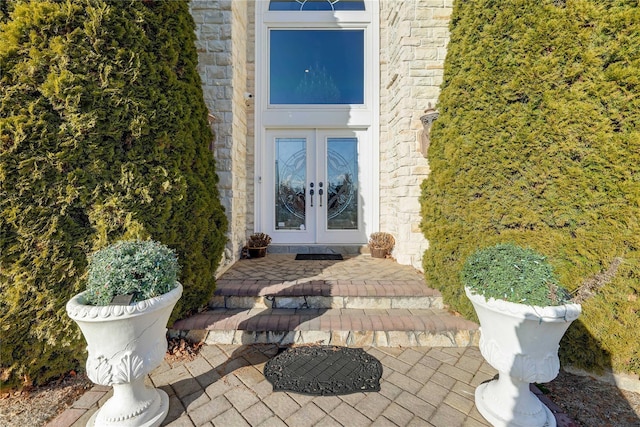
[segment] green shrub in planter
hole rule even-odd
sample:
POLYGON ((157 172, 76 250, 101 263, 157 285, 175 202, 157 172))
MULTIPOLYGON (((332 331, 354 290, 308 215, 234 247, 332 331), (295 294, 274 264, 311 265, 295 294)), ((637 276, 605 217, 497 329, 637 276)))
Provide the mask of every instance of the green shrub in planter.
POLYGON ((120 241, 94 253, 89 260, 87 290, 84 295, 86 303, 92 305, 109 305, 115 295, 133 295, 131 302, 137 302, 161 295, 168 292, 176 287, 179 265, 175 252, 166 246, 151 240, 146 241, 120 241))
POLYGON ((461 272, 461 280, 464 286, 469 288, 474 293, 482 295, 487 299, 500 299, 515 303, 538 306, 546 306, 561 305, 569 302, 569 295, 558 283, 551 266, 544 257, 531 249, 527 249, 510 243, 502 243, 486 248, 480 249, 467 258, 461 272))

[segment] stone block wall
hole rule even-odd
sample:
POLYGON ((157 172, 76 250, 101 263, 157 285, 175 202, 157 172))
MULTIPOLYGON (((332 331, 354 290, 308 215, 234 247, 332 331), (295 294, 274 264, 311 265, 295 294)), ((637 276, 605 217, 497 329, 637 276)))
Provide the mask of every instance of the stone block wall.
POLYGON ((380 119, 380 230, 392 233, 396 238, 396 247, 393 254, 399 263, 412 265, 422 270, 421 258, 428 245, 421 232, 419 226, 421 220, 419 203, 420 185, 429 174, 429 163, 420 150, 423 128, 420 118, 430 106, 436 106, 442 80, 446 48, 449 38, 448 24, 452 10, 452 0, 381 0, 380 5, 381 58, 380 119))
POLYGON ((246 92, 252 94, 252 99, 246 100, 247 112, 246 159, 247 193, 246 204, 246 221, 243 229, 247 237, 255 231, 254 227, 255 209, 254 203, 255 191, 255 141, 255 95, 256 91, 255 82, 255 56, 256 58, 255 43, 256 32, 255 23, 255 1, 247 1, 247 12, 248 20, 246 49, 247 47, 246 66, 246 92))
POLYGON ((252 2, 225 0, 192 0, 190 4, 191 12, 196 24, 197 46, 199 58, 198 69, 202 80, 204 97, 210 113, 210 120, 215 136, 212 149, 217 162, 217 171, 220 179, 219 188, 229 222, 228 242, 221 265, 220 272, 224 270, 238 259, 242 247, 245 243, 248 215, 252 215, 253 208, 252 201, 254 195, 249 193, 249 179, 252 183, 253 168, 248 148, 253 152, 253 145, 249 135, 253 135, 252 104, 245 99, 245 94, 251 89, 248 85, 248 48, 253 49, 253 41, 249 39, 250 23, 253 19, 252 2))

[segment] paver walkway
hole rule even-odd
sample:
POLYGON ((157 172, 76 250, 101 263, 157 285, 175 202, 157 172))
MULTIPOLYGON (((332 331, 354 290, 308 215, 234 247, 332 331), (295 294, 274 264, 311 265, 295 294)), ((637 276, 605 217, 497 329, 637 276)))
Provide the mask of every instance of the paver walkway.
MULTIPOLYGON (((481 357, 477 348, 367 348, 367 352, 380 360, 384 368, 380 393, 359 393, 341 396, 317 397, 285 392, 273 392, 271 384, 263 377, 264 363, 277 352, 277 347, 273 345, 244 346, 226 345, 204 346, 199 356, 193 360, 169 365, 166 361, 150 375, 150 381, 170 395, 170 412, 163 425, 174 426, 354 426, 488 426, 473 404, 475 386, 493 377, 496 373, 481 357)), ((91 415, 111 395, 105 388, 99 387, 87 393, 74 404, 73 408, 51 423, 50 427, 84 426, 91 415)))
MULTIPOLYGON (((147 377, 150 383, 165 390, 170 397, 169 415, 162 425, 173 426, 222 426, 226 427, 259 426, 309 427, 314 426, 425 426, 448 427, 489 425, 474 407, 474 390, 477 385, 494 377, 497 372, 485 362, 476 346, 448 347, 364 347, 367 352, 380 360, 383 366, 380 392, 351 394, 343 396, 317 397, 285 392, 273 392, 271 384, 264 378, 263 367, 267 360, 276 354, 277 346, 272 344, 236 345, 210 344, 203 347, 195 359, 171 364, 166 360, 147 377)), ((384 280, 421 281, 423 277, 412 268, 399 265, 390 260, 373 261, 365 257, 355 257, 350 262, 314 261, 290 262, 288 257, 271 256, 261 262, 241 261, 223 275, 220 282, 229 284, 253 280, 274 280, 283 290, 300 281, 351 281, 350 286, 376 276, 379 286, 393 286, 384 280)), ((85 394, 66 411, 47 425, 51 427, 84 426, 93 413, 111 396, 110 388, 97 386, 85 394)), ((554 405, 546 399, 547 404, 555 412, 559 427, 577 426, 554 405)), ((354 291, 351 287, 339 295, 354 291)))
MULTIPOLYGON (((477 385, 494 377, 497 372, 483 360, 477 347, 457 348, 366 348, 367 352, 380 360, 383 366, 380 393, 359 393, 341 396, 309 396, 286 392, 273 392, 271 384, 264 378, 263 369, 267 360, 278 352, 275 345, 211 345, 203 347, 196 359, 170 364, 166 361, 150 375, 149 381, 166 392, 170 397, 169 413, 162 426, 215 426, 228 427, 261 426, 317 427, 326 426, 403 426, 468 427, 489 425, 474 406, 474 390, 477 385)), ((109 388, 96 386, 75 402, 73 406, 50 423, 47 427, 83 427, 91 416, 111 395, 109 388)), ((556 414, 559 427, 573 427, 577 426, 553 404, 545 400, 556 414)))

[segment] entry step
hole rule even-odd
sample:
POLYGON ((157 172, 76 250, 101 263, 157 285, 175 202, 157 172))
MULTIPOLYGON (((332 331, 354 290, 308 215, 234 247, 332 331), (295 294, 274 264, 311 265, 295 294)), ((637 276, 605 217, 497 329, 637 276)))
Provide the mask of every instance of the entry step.
POLYGON ((209 308, 243 309, 264 308, 279 309, 425 309, 443 309, 442 296, 438 291, 428 288, 420 280, 301 280, 293 281, 271 280, 223 280, 218 280, 217 289, 209 304, 209 308))
POLYGON ((402 346, 422 346, 455 347, 478 345, 479 335, 478 325, 441 309, 257 309, 224 309, 220 308, 201 313, 175 323, 169 332, 172 337, 183 337, 211 344, 249 344, 268 343, 281 345, 302 344, 310 344, 393 347, 402 346))
POLYGON ((360 245, 356 244, 348 245, 325 245, 321 244, 311 245, 298 245, 276 244, 270 244, 268 248, 268 253, 275 254, 301 254, 299 253, 307 254, 311 253, 332 254, 352 255, 367 254, 369 253, 368 245, 360 245))

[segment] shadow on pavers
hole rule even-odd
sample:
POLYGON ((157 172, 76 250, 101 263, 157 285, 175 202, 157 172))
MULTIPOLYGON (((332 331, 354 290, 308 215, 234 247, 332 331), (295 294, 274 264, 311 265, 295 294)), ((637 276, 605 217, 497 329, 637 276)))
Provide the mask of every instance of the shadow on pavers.
MULTIPOLYGON (((218 397, 224 395, 235 384, 229 384, 227 376, 239 369, 250 366, 262 365, 278 353, 279 347, 275 344, 251 344, 240 346, 227 356, 224 350, 225 345, 212 345, 211 348, 223 348, 219 355, 214 355, 211 360, 220 359, 220 363, 202 374, 193 376, 159 387, 167 392, 170 397, 169 413, 161 425, 167 425, 186 414, 193 412, 205 405, 210 404, 218 397), (198 403, 202 398, 203 402, 198 403), (193 405, 193 409, 188 408, 193 405)), ((210 411, 219 411, 213 417, 229 409, 216 404, 210 411)), ((171 368, 175 369, 182 365, 188 365, 190 362, 180 362, 171 368)), ((200 356, 212 364, 205 354, 200 356)), ((250 388, 250 384, 236 385, 250 388)), ((267 381, 262 376, 261 380, 267 381)), ((256 379, 256 383, 262 382, 256 379)), ((203 348, 200 352, 207 350, 203 348)))
MULTIPOLYGON (((205 357, 211 365, 216 365, 209 371, 192 377, 190 373, 186 379, 158 387, 165 390, 170 397, 170 403, 169 414, 161 425, 166 425, 186 414, 192 412, 188 406, 193 405, 194 411, 202 405, 207 404, 208 400, 218 397, 215 392, 210 396, 206 394, 207 389, 219 381, 228 381, 224 377, 243 367, 263 364, 280 351, 294 344, 291 335, 299 325, 321 316, 329 309, 323 308, 309 310, 304 314, 299 314, 287 316, 287 330, 265 332, 259 314, 241 322, 237 329, 249 332, 242 337, 242 344, 230 355, 224 360, 211 361, 205 357), (260 339, 253 336, 255 332, 270 333, 279 337, 278 343, 266 344, 255 342, 260 339)), ((287 297, 291 295, 293 290, 307 286, 310 282, 304 281, 300 283, 292 283, 284 290, 267 295, 265 299, 273 301, 273 308, 277 309, 275 302, 276 297, 287 297)), ((316 291, 322 291, 315 296, 323 296, 328 297, 333 295, 333 285, 316 291)), ((298 276, 299 272, 295 271, 291 277, 282 277, 282 281, 295 281, 299 282, 305 278, 298 276)), ((183 331, 174 337, 189 339, 189 331, 183 331)), ((322 269, 342 261, 323 261, 322 269)), ((249 262, 243 261, 243 267, 251 266, 249 262)), ((211 345, 211 347, 225 348, 225 345, 211 345)), ((231 317, 234 313, 227 313, 225 317, 231 317)), ((206 352, 206 345, 200 350, 206 352)), ((249 270, 241 274, 251 274, 249 270)), ((306 302, 301 308, 307 308, 306 302)), ((218 359, 219 355, 213 358, 218 359)), ((298 261, 303 263, 308 261, 298 261)))

